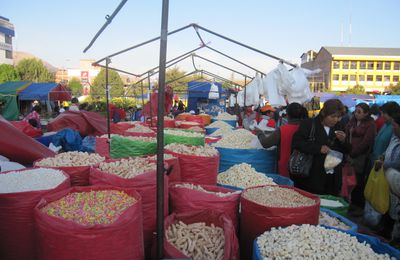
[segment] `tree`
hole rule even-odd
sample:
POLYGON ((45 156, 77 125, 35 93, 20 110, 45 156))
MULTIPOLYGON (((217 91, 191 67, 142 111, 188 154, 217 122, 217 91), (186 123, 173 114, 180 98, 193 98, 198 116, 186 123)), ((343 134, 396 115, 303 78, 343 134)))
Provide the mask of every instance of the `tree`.
POLYGON ((400 95, 400 82, 395 85, 393 85, 389 86, 389 89, 392 95, 400 95))
POLYGON ((74 77, 68 82, 68 86, 71 90, 73 96, 81 96, 83 93, 83 86, 82 86, 79 78, 75 77, 74 77))
MULTIPOLYGON (((122 80, 120 76, 116 71, 110 70, 108 72, 108 77, 110 89, 110 93, 111 97, 120 97, 124 96, 124 85, 122 80)), ((105 73, 106 75, 106 70, 103 68, 97 76, 95 77, 91 86, 90 95, 93 97, 104 97, 106 96, 106 92, 105 88, 106 84, 105 73)))
POLYGON ((350 88, 347 89, 345 93, 350 94, 365 94, 365 88, 361 85, 355 85, 354 87, 350 88))
POLYGON ((5 82, 8 81, 16 81, 20 80, 20 78, 17 72, 14 67, 14 66, 7 64, 1 64, 0 67, 0 84, 5 82))
POLYGON ((38 59, 32 58, 28 59, 24 59, 19 62, 16 67, 16 69, 22 81, 23 80, 35 82, 54 82, 55 80, 55 75, 52 73, 44 66, 42 61, 38 59))

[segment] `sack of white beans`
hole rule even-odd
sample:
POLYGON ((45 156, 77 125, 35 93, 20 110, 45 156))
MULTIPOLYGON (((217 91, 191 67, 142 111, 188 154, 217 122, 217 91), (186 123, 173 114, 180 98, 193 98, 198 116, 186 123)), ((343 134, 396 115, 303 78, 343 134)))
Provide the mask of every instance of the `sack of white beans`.
POLYGON ((46 260, 93 259, 144 259, 144 253, 142 235, 142 226, 141 197, 134 189, 108 186, 90 186, 88 187, 75 187, 45 196, 35 207, 34 214, 37 233, 37 243, 38 259, 46 260))
POLYGON ((223 260, 239 260, 239 248, 235 230, 232 223, 223 212, 207 209, 181 213, 173 213, 166 218, 164 222, 165 235, 164 250, 165 258, 190 258, 194 260, 208 259, 223 260))
POLYGON ((175 157, 179 158, 179 162, 181 173, 181 180, 184 182, 188 182, 197 184, 216 185, 217 181, 217 177, 219 165, 219 155, 218 151, 214 148, 209 146, 191 146, 180 144, 172 144, 165 146, 165 153, 173 155, 175 157))
POLYGON ((240 191, 237 191, 212 185, 199 185, 188 183, 172 183, 169 188, 170 206, 171 212, 181 213, 188 212, 195 210, 200 210, 211 209, 224 212, 231 221, 237 230, 239 207, 240 191))
MULTIPOLYGON (((135 189, 142 197, 143 227, 143 231, 145 251, 146 255, 148 255, 150 251, 154 233, 156 230, 157 182, 156 165, 154 162, 150 162, 148 158, 134 157, 136 158, 130 158, 115 160, 110 160, 92 167, 90 171, 90 185, 108 185, 116 187, 131 188, 135 189)), ((165 216, 168 215, 168 177, 164 174, 164 212, 165 216)))
POLYGON ((267 185, 245 189, 242 193, 241 198, 240 229, 241 253, 244 258, 251 255, 252 249, 252 243, 256 237, 260 235, 265 231, 275 227, 283 227, 295 224, 309 224, 318 225, 320 201, 318 196, 290 186, 267 185))
POLYGON ((73 186, 87 186, 89 183, 89 179, 90 167, 96 164, 105 160, 106 158, 94 153, 90 154, 86 152, 75 152, 67 152, 58 154, 54 157, 50 157, 42 159, 38 161, 34 162, 34 166, 51 168, 63 170, 65 172, 70 176, 71 184, 73 186))
POLYGON ((35 259, 35 247, 34 220, 33 216, 34 208, 43 196, 50 193, 60 191, 70 187, 70 180, 68 175, 61 170, 41 168, 30 168, 25 170, 2 172, 0 175, 0 258, 5 260, 18 259, 35 259))

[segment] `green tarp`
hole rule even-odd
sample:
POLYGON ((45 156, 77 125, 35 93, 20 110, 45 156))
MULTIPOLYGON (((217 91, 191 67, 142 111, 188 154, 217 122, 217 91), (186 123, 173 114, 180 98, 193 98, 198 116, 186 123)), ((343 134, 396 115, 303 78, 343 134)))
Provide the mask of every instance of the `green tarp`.
POLYGON ((17 97, 18 93, 27 87, 32 83, 28 81, 17 81, 15 82, 6 82, 2 84, 0 84, 0 113, 5 119, 10 120, 18 120, 19 111, 18 108, 17 101, 17 97))

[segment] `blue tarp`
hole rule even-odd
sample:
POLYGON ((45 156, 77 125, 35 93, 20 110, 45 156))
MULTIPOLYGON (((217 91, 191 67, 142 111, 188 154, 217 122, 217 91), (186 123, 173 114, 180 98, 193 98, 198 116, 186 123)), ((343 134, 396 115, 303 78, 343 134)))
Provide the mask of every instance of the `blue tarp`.
MULTIPOLYGON (((188 97, 191 98, 208 98, 208 97, 212 83, 208 82, 190 81, 192 82, 188 82, 188 97)), ((222 89, 222 84, 218 82, 213 83, 218 86, 218 90, 221 97, 222 89)))
POLYGON ((56 83, 33 83, 25 89, 19 93, 19 100, 48 100, 49 98, 49 94, 52 90, 58 86, 58 84, 56 83))

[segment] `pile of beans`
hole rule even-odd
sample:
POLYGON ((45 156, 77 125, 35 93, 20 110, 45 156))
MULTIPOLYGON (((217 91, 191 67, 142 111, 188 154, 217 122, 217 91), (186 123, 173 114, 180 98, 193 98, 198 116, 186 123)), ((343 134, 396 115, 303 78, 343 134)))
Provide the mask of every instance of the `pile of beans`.
POLYGON ((67 220, 69 220, 82 225, 89 226, 99 224, 110 224, 114 222, 123 214, 125 210, 136 203, 136 199, 122 191, 110 190, 100 190, 102 191, 78 192, 73 192, 56 201, 50 203, 41 209, 41 211, 51 216, 67 220))
POLYGON ((232 126, 227 123, 223 121, 214 121, 214 122, 206 127, 207 128, 217 128, 232 129, 232 126))
POLYGON ((375 253, 371 248, 369 244, 358 242, 357 238, 348 234, 332 229, 326 229, 322 227, 305 224, 300 226, 294 225, 284 228, 273 228, 269 231, 267 231, 257 238, 257 244, 260 250, 261 256, 265 259, 372 259, 390 259, 390 256, 386 254, 384 255, 375 253))
POLYGON ((130 129, 126 130, 126 132, 143 133, 151 133, 155 132, 150 128, 139 124, 136 124, 135 127, 131 128, 128 128, 130 129))
POLYGON ((179 154, 190 155, 208 157, 212 157, 218 155, 218 151, 214 148, 210 146, 206 145, 204 146, 190 146, 182 144, 173 143, 166 146, 165 145, 165 149, 167 149, 171 151, 179 154))
POLYGON ((175 184, 175 186, 173 187, 180 188, 185 188, 200 191, 206 193, 215 195, 222 198, 225 197, 231 196, 231 195, 240 193, 240 191, 232 192, 217 192, 209 191, 205 189, 199 185, 197 185, 189 183, 184 183, 180 184, 175 184))
POLYGON ((178 223, 170 225, 166 231, 166 235, 167 241, 176 247, 180 251, 194 260, 200 260, 209 259, 218 260, 223 259, 224 253, 224 247, 225 243, 224 232, 222 228, 213 225, 209 226, 202 222, 189 224, 186 224, 180 221, 178 223))
POLYGON ((244 129, 238 129, 223 135, 223 136, 219 141, 213 144, 213 146, 218 147, 228 148, 239 149, 252 149, 253 147, 251 144, 251 142, 256 136, 249 131, 244 129))
POLYGON ((277 186, 265 186, 263 187, 253 188, 246 190, 243 194, 244 198, 262 205, 270 207, 294 208, 298 207, 311 206, 316 204, 316 201, 303 195, 296 191, 292 189, 285 188, 277 186))
POLYGON ((224 112, 220 114, 216 117, 215 118, 215 119, 220 120, 236 120, 237 116, 236 118, 236 115, 232 115, 228 113, 224 112))
POLYGON ((94 165, 105 160, 105 157, 103 157, 98 154, 94 153, 90 154, 86 152, 78 152, 74 151, 72 152, 67 152, 58 154, 54 157, 49 157, 42 160, 36 163, 35 166, 48 167, 58 167, 79 166, 87 166, 94 165))
POLYGON ((323 212, 321 211, 319 215, 319 224, 322 225, 333 227, 344 230, 349 230, 352 228, 341 221, 337 218, 331 216, 325 212, 323 212))
POLYGON ((154 171, 156 168, 156 164, 153 162, 149 162, 150 159, 137 157, 138 158, 134 158, 122 159, 117 161, 111 162, 103 162, 99 164, 99 169, 104 172, 117 175, 123 178, 132 178, 136 176, 150 171, 154 171))
POLYGON ((176 130, 169 129, 165 129, 164 132, 165 134, 177 136, 188 137, 203 137, 205 136, 201 133, 188 131, 176 130))
POLYGON ((41 168, 36 168, 32 169, 18 171, 12 171, 4 174, 0 174, 0 194, 12 193, 21 192, 31 191, 46 190, 53 189, 62 183, 67 177, 60 170, 41 168))

